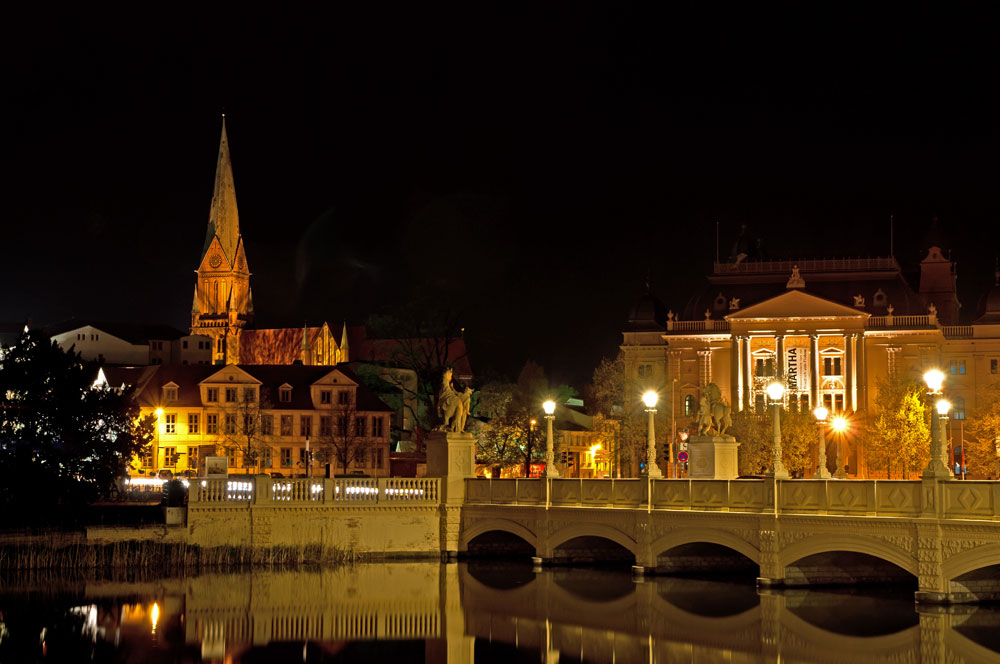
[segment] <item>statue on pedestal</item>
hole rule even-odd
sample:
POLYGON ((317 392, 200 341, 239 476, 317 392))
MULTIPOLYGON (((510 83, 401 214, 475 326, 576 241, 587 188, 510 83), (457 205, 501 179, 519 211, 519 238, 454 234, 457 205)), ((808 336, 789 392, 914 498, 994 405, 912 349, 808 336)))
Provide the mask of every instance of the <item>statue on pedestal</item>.
POLYGON ((437 429, 459 433, 464 432, 471 402, 472 388, 467 386, 460 392, 456 391, 452 384, 453 369, 447 368, 443 374, 441 387, 438 394, 437 403, 437 411, 442 423, 437 429))
POLYGON ((698 427, 697 435, 701 436, 713 433, 718 436, 724 436, 728 428, 732 426, 731 407, 722 401, 721 392, 716 383, 709 383, 704 389, 699 401, 699 410, 697 415, 698 427))

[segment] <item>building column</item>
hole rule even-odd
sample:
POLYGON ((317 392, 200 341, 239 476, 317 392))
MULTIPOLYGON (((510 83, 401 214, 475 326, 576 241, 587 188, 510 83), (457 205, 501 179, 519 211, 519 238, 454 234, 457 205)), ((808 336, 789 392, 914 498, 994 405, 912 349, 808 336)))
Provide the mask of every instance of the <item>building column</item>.
POLYGON ((775 370, 778 380, 784 381, 785 375, 785 338, 784 334, 778 334, 776 337, 776 347, 775 370))
POLYGON ((865 334, 862 332, 857 334, 857 356, 856 360, 857 368, 857 410, 862 411, 867 411, 867 376, 865 334))
POLYGON ((741 338, 741 344, 743 347, 742 357, 743 365, 742 388, 743 409, 748 410, 751 406, 751 379, 752 375, 751 371, 750 338, 747 334, 741 338))
POLYGON ((811 407, 816 408, 820 403, 820 378, 818 340, 818 334, 813 333, 809 335, 810 343, 810 393, 811 407))
POLYGON ((712 381, 711 368, 711 363, 712 349, 703 349, 697 351, 699 358, 699 386, 704 387, 712 381))
POLYGON ((856 400, 855 387, 856 383, 855 372, 855 360, 854 347, 855 333, 848 333, 844 335, 845 355, 845 409, 853 413, 856 409, 856 400))
POLYGON ((735 335, 731 335, 730 362, 730 396, 732 409, 735 411, 742 411, 741 382, 740 384, 741 372, 741 355, 740 357, 741 347, 739 337, 735 335))
POLYGON ((901 346, 886 346, 887 358, 887 366, 889 377, 895 376, 898 368, 897 365, 898 355, 901 350, 901 346))

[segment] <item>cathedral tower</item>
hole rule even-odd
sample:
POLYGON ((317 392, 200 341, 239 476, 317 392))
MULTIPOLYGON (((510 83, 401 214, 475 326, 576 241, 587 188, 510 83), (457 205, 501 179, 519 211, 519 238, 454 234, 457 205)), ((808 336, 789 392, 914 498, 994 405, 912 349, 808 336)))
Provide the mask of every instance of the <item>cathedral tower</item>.
POLYGON ((252 297, 249 282, 250 277, 240 230, 234 183, 224 115, 211 208, 206 237, 197 274, 192 311, 191 333, 209 336, 213 341, 213 363, 218 364, 234 364, 239 362, 239 346, 241 330, 252 320, 253 312, 252 297))

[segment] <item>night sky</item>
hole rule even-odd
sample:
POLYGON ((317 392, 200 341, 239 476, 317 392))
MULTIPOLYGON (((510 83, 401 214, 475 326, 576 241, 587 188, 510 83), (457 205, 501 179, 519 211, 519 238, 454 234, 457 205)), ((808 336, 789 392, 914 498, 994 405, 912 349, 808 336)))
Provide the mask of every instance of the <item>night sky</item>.
POLYGON ((996 40, 988 16, 931 13, 829 14, 738 13, 713 2, 700 14, 667 2, 656 12, 619 3, 569 3, 364 6, 317 14, 269 5, 258 14, 163 5, 161 14, 118 13, 88 3, 46 7, 46 15, 11 16, 3 44, 3 174, 0 320, 48 323, 70 317, 188 324, 194 277, 207 223, 222 112, 226 113, 241 221, 259 326, 357 322, 412 295, 439 296, 464 312, 472 362, 477 372, 514 374, 527 358, 543 364, 553 379, 582 385, 601 356, 614 353, 629 309, 649 270, 654 291, 677 312, 712 266, 718 221, 724 257, 743 222, 774 258, 889 254, 889 214, 896 216, 895 254, 908 270, 916 270, 923 233, 938 216, 957 261, 964 321, 973 319, 980 294, 992 283, 1000 213, 1000 145, 996 40))

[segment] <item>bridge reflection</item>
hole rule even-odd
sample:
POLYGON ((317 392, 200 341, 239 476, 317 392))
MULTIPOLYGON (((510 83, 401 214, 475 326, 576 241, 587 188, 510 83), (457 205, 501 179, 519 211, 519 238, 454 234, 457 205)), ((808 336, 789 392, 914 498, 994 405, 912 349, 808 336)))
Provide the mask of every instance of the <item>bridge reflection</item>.
POLYGON ((458 564, 401 563, 357 566, 335 570, 258 572, 243 574, 213 574, 143 583, 88 583, 84 595, 99 608, 115 605, 113 625, 105 615, 93 619, 105 635, 127 635, 134 648, 137 634, 146 630, 151 648, 163 649, 170 638, 186 653, 200 652, 203 661, 266 661, 270 653, 300 653, 309 662, 309 653, 336 653, 354 642, 405 642, 422 649, 426 662, 470 664, 477 658, 493 661, 497 652, 513 647, 538 661, 639 662, 698 661, 774 662, 783 659, 795 661, 991 661, 1000 656, 1000 609, 961 607, 952 612, 937 608, 916 611, 909 593, 815 590, 758 591, 751 582, 662 577, 635 582, 628 570, 548 568, 536 574, 530 566, 478 561, 458 564), (129 596, 129 604, 109 600, 129 596))

